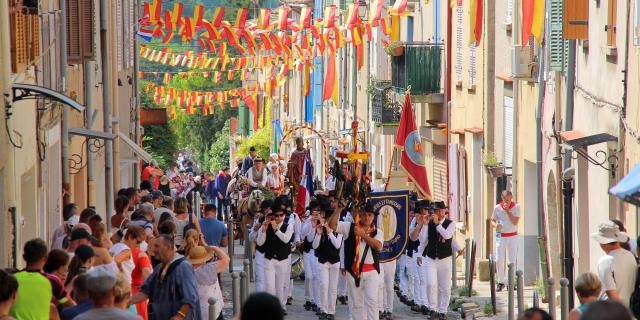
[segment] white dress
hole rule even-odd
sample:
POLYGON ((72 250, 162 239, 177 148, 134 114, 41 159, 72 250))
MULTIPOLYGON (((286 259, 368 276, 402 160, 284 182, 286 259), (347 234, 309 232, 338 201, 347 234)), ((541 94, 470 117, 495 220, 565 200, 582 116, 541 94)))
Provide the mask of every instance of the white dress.
POLYGON ((195 272, 198 295, 200 300, 201 316, 202 319, 209 319, 209 298, 213 297, 215 300, 215 317, 212 319, 217 319, 221 313, 224 304, 222 292, 218 280, 218 274, 216 270, 219 262, 210 262, 203 265, 194 270, 195 272))

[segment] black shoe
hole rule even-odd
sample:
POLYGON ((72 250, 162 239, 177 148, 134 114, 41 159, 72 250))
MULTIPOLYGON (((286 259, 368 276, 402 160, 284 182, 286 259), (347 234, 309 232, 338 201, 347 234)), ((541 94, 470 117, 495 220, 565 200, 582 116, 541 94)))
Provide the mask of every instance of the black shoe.
POLYGON ((379 311, 379 319, 384 319, 384 315, 383 317, 384 313, 381 311, 379 311))
POLYGON ((438 320, 446 320, 446 314, 442 313, 439 313, 438 316, 438 320))
POLYGON ((411 305, 411 309, 412 311, 420 313, 421 311, 421 307, 419 305, 415 304, 412 307, 411 305))
POLYGON ((401 295, 400 294, 399 299, 402 303, 407 304, 407 300, 405 296, 401 295))
POLYGON ((286 315, 284 316, 288 315, 287 310, 285 309, 283 309, 283 315, 286 315))
POLYGON ((339 296, 337 300, 341 303, 339 304, 345 305, 346 303, 346 297, 342 296, 339 296))
POLYGON ((307 311, 311 310, 311 305, 312 305, 310 301, 306 301, 304 305, 304 309, 307 311))
POLYGON ((387 311, 386 314, 387 314, 386 317, 387 320, 393 320, 393 316, 391 311, 387 311))
POLYGON ((288 297, 287 302, 286 300, 286 305, 292 305, 293 298, 292 297, 288 297))
POLYGON ((498 283, 497 286, 496 291, 498 292, 502 291, 505 287, 506 286, 502 283, 498 283))
POLYGON ((318 316, 319 320, 325 320, 327 318, 327 314, 323 312, 321 312, 318 316))
POLYGON ((411 307, 416 306, 416 304, 414 300, 408 300, 407 303, 407 305, 411 307))
POLYGON ((431 310, 427 308, 427 307, 423 305, 423 306, 420 307, 421 312, 423 315, 427 315, 429 314, 431 310))
POLYGON ((321 316, 323 313, 319 308, 315 313, 316 315, 321 316))
POLYGON ((327 320, 335 320, 335 315, 333 314, 327 314, 325 318, 327 320))
POLYGON ((319 310, 318 306, 316 304, 312 304, 311 310, 315 312, 318 312, 319 310))

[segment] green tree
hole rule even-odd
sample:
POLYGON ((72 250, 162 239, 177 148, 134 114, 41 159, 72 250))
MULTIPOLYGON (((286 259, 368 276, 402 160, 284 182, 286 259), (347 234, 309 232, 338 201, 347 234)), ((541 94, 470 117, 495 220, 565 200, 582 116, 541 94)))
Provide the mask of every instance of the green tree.
POLYGON ((209 153, 209 170, 212 172, 216 172, 216 171, 229 166, 230 161, 229 138, 229 122, 226 122, 222 130, 217 133, 215 137, 214 141, 210 148, 209 153))
POLYGON ((257 154, 264 159, 268 159, 272 140, 271 133, 271 129, 270 125, 260 129, 251 136, 243 140, 240 144, 237 150, 237 154, 241 156, 247 155, 250 147, 252 146, 256 148, 257 154))
MULTIPOLYGON (((177 146, 177 138, 173 129, 168 123, 163 125, 157 125, 143 126, 143 147, 153 158, 157 160, 160 167, 165 168, 169 168, 174 162, 178 147, 177 146)), ((141 107, 146 109, 159 107, 154 101, 151 93, 141 90, 141 107)))

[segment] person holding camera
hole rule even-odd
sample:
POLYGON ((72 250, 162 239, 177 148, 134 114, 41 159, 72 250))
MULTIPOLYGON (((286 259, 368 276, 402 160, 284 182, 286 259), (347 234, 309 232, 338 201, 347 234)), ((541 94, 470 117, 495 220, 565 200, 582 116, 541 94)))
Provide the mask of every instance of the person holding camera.
POLYGON ((335 319, 335 314, 337 293, 337 289, 340 271, 340 249, 342 245, 343 236, 334 232, 326 222, 325 218, 327 218, 334 212, 326 204, 322 207, 318 225, 317 223, 315 230, 316 234, 313 243, 313 247, 318 263, 318 288, 320 308, 320 319, 332 320, 335 319))
POLYGON ((257 242, 258 235, 266 218, 265 217, 270 215, 272 210, 273 201, 269 200, 266 200, 261 203, 261 211, 255 215, 254 224, 250 231, 249 236, 250 241, 256 242, 255 263, 255 291, 258 292, 265 291, 265 276, 264 272, 265 250, 264 245, 258 245, 257 242))
POLYGON ((501 291, 505 288, 506 278, 505 268, 507 264, 507 256, 508 258, 508 263, 515 263, 518 252, 518 224, 520 217, 520 206, 514 201, 512 192, 505 189, 502 193, 502 201, 495 206, 491 218, 491 223, 496 229, 496 260, 498 280, 497 291, 501 291))

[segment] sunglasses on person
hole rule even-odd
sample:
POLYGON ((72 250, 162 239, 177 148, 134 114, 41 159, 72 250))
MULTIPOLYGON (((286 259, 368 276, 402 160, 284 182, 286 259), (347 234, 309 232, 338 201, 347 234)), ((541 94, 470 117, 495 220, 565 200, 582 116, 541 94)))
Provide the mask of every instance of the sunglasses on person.
POLYGON ((284 213, 279 213, 281 214, 273 214, 274 217, 281 217, 285 215, 284 213))

